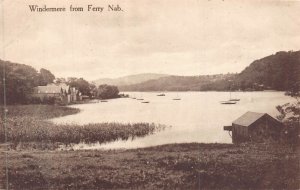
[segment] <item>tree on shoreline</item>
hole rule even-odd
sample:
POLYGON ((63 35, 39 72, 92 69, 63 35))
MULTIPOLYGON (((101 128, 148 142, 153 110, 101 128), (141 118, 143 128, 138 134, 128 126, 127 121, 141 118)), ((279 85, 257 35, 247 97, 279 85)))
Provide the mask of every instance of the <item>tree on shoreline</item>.
POLYGON ((84 95, 90 96, 91 94, 91 86, 90 88, 91 84, 89 82, 82 78, 78 78, 72 77, 73 78, 68 78, 67 83, 71 87, 75 87, 77 89, 84 95))
POLYGON ((285 125, 285 130, 284 132, 286 136, 286 141, 289 143, 293 144, 297 144, 299 143, 300 133, 299 135, 300 129, 300 82, 295 82, 295 84, 291 85, 291 88, 285 94, 294 98, 295 98, 295 102, 285 103, 287 104, 281 105, 276 107, 280 114, 277 118, 282 121, 285 125))
POLYGON ((115 86, 105 84, 103 85, 99 85, 97 89, 96 90, 96 97, 100 99, 105 99, 118 98, 119 96, 119 91, 117 87, 115 86))
MULTIPOLYGON (((1 76, 0 85, 0 97, 4 97, 4 81, 5 83, 5 92, 7 104, 13 104, 26 103, 28 95, 32 93, 34 87, 38 85, 39 81, 39 73, 32 67, 27 65, 14 63, 7 61, 0 60, 0 78, 1 76), (4 79, 4 70, 5 72, 5 82, 4 79)), ((3 104, 3 98, 1 98, 0 103, 1 104, 3 104)))
POLYGON ((42 68, 40 69, 39 78, 39 85, 44 86, 48 84, 53 83, 53 82, 55 78, 55 77, 49 70, 42 68))

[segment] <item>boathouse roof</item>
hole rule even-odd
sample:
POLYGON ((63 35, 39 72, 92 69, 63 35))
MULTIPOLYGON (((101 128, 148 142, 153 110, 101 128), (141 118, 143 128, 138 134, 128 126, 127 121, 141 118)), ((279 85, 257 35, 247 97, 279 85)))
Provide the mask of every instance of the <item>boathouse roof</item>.
POLYGON ((262 113, 252 112, 249 111, 247 112, 234 121, 233 120, 233 124, 235 124, 243 126, 249 126, 259 119, 265 115, 266 115, 266 113, 262 113))

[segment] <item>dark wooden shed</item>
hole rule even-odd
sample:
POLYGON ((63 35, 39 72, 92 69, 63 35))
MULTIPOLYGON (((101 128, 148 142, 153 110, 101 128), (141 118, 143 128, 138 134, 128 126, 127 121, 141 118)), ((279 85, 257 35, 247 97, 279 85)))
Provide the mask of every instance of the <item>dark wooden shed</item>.
POLYGON ((233 120, 232 126, 224 126, 224 130, 227 130, 232 132, 232 143, 253 142, 262 142, 279 141, 280 139, 281 132, 283 128, 283 124, 279 121, 269 115, 265 113, 247 112, 246 113, 234 121, 233 120))

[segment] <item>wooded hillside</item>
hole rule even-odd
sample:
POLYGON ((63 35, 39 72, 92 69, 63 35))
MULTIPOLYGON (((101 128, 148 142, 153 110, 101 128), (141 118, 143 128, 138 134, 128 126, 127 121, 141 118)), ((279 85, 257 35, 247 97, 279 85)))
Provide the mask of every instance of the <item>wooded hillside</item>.
POLYGON ((168 76, 163 78, 152 80, 137 84, 118 87, 123 91, 177 91, 211 91, 209 90, 217 91, 240 90, 246 90, 250 91, 255 90, 281 90, 286 91, 298 84, 299 87, 300 79, 300 51, 292 52, 294 51, 284 52, 283 51, 254 61, 239 74, 213 75, 191 76, 168 76))

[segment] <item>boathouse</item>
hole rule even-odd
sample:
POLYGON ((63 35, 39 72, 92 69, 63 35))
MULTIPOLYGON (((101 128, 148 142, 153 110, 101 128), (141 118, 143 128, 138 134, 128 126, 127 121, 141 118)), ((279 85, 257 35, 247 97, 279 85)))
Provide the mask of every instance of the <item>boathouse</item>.
POLYGON ((246 113, 232 122, 232 126, 224 126, 224 130, 231 131, 232 137, 232 142, 234 143, 251 142, 271 142, 269 141, 275 142, 280 140, 280 138, 281 132, 283 128, 283 124, 277 120, 266 113, 248 112, 246 112, 246 113))

